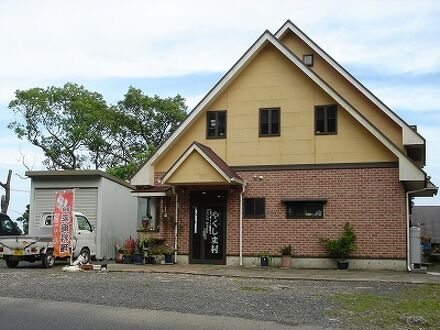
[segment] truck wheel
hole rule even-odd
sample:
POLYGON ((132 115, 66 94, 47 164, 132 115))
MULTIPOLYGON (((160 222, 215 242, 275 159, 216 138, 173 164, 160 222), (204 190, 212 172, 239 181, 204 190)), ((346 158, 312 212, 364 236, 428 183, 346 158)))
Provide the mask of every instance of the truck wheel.
POLYGON ((6 257, 6 263, 9 268, 16 268, 18 266, 19 262, 19 260, 15 259, 11 259, 10 257, 6 257))
POLYGON ((49 250, 44 254, 42 262, 43 263, 43 267, 48 268, 50 268, 54 266, 55 262, 55 257, 52 250, 49 250))
POLYGON ((85 260, 84 263, 88 263, 90 260, 90 250, 87 248, 82 248, 80 252, 80 256, 81 254, 85 260))

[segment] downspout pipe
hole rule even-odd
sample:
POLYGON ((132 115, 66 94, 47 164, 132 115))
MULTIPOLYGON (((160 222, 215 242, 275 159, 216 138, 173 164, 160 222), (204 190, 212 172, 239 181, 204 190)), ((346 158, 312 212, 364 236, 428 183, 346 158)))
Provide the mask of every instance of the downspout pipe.
POLYGON ((409 199, 411 194, 412 194, 425 191, 432 190, 432 188, 423 188, 421 189, 409 191, 406 192, 406 238, 407 244, 406 249, 407 251, 406 256, 407 270, 408 272, 412 272, 410 257, 410 218, 409 209, 410 201, 409 199))
POLYGON ((178 192, 176 189, 175 200, 175 224, 174 243, 174 262, 177 263, 177 247, 178 229, 178 192))
POLYGON ((239 223, 239 252, 240 266, 243 266, 243 195, 245 191, 246 182, 242 184, 242 189, 240 193, 240 208, 239 213, 240 211, 239 220, 240 220, 239 223))

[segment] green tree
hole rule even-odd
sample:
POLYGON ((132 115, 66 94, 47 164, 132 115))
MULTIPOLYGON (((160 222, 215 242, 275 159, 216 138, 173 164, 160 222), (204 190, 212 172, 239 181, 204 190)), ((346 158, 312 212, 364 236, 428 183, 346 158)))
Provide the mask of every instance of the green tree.
POLYGON ((156 95, 152 97, 146 95, 139 89, 133 87, 129 87, 128 92, 124 95, 124 99, 119 102, 114 108, 116 113, 114 122, 112 144, 112 150, 117 152, 113 156, 121 162, 114 162, 116 165, 109 167, 108 172, 121 177, 129 178, 144 161, 151 156, 154 151, 173 133, 178 126, 186 118, 186 110, 185 99, 178 94, 174 97, 162 98, 156 95))
POLYGON ((16 91, 14 100, 10 102, 9 107, 18 118, 7 126, 13 130, 20 139, 25 139, 42 149, 46 157, 44 164, 49 169, 63 169, 98 168, 105 165, 105 158, 95 151, 100 150, 103 144, 107 144, 106 137, 103 133, 107 123, 107 117, 111 117, 106 103, 101 94, 88 91, 82 86, 67 82, 63 87, 34 88, 22 91, 16 91))
POLYGON ((46 157, 44 163, 47 169, 105 169, 110 173, 127 180, 137 169, 174 131, 186 116, 185 100, 180 95, 166 98, 145 95, 140 89, 130 87, 122 100, 114 106, 108 106, 101 94, 88 91, 82 86, 72 83, 67 83, 62 87, 34 88, 23 91, 16 91, 15 98, 8 106, 15 114, 17 119, 8 125, 20 139, 25 139, 42 149, 46 157))
POLYGON ((22 222, 23 234, 26 235, 29 233, 29 220, 30 208, 30 204, 26 204, 26 209, 21 216, 16 219, 16 221, 22 222))

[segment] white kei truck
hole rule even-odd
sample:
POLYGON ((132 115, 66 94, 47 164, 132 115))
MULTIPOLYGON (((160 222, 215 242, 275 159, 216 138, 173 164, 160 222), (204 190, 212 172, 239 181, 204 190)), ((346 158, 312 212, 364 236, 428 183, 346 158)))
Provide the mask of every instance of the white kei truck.
MULTIPOLYGON (((53 250, 52 234, 53 214, 51 211, 43 212, 43 220, 38 232, 32 236, 20 236, 21 232, 13 221, 5 214, 0 214, 0 257, 4 258, 8 267, 13 268, 17 267, 20 261, 34 262, 40 261, 46 269, 54 266, 55 262, 55 258, 53 250)), ((73 257, 76 258, 81 254, 87 262, 96 255, 96 245, 94 229, 85 215, 78 212, 74 212, 73 237, 72 241, 73 253, 73 257)))

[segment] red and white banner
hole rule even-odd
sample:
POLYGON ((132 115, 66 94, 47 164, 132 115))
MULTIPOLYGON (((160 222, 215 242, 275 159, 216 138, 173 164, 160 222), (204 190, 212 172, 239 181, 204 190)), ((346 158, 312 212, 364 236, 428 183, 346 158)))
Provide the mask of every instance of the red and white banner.
POLYGON ((54 255, 57 257, 67 257, 71 255, 72 241, 71 239, 73 227, 74 192, 70 189, 69 191, 56 192, 56 200, 54 212, 53 225, 53 235, 54 255))

